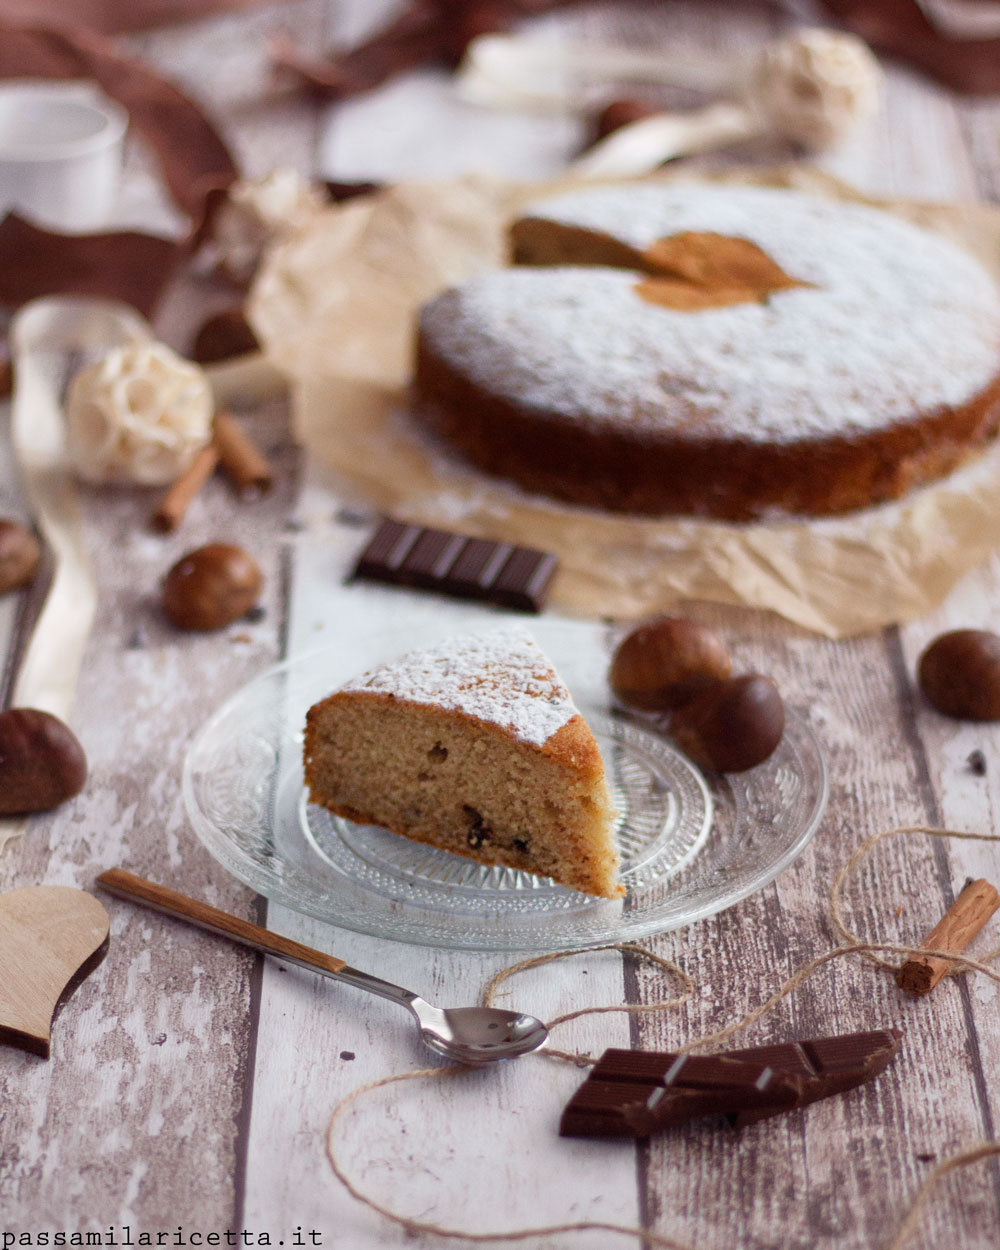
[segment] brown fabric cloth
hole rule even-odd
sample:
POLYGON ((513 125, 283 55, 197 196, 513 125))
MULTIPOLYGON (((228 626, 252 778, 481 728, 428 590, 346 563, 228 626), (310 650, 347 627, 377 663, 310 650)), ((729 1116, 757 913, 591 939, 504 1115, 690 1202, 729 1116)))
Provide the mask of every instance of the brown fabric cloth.
MULTIPOLYGON (((360 57, 306 55, 284 42, 276 51, 276 59, 320 93, 337 98, 366 90, 405 68, 432 60, 454 61, 472 35, 502 28, 515 20, 574 0, 413 0, 384 32, 388 39, 369 41, 360 57), (427 30, 427 19, 440 24, 437 31, 427 30), (405 42, 408 32, 414 36, 412 44, 405 42), (401 48, 397 36, 405 37, 401 48)), ((877 49, 911 63, 956 90, 971 93, 1000 92, 1000 39, 959 41, 939 32, 914 0, 823 0, 826 11, 870 42, 877 49)), ((265 0, 0 0, 0 22, 114 34, 195 20, 214 14, 245 11, 261 5, 265 0)))
POLYGON ((155 71, 136 60, 119 54, 108 40, 88 33, 23 28, 0 23, 0 78, 90 78, 128 111, 133 127, 146 141, 156 156, 166 186, 175 202, 197 225, 201 223, 209 190, 230 184, 239 174, 225 141, 199 107, 155 71))
POLYGON ((36 227, 13 213, 0 220, 0 305, 16 309, 31 299, 47 295, 83 295, 122 300, 148 317, 184 255, 186 249, 178 242, 130 231, 80 236, 62 235, 36 227))
POLYGON ((122 299, 149 315, 182 258, 199 240, 223 189, 240 175, 226 142, 199 107, 154 70, 120 53, 105 37, 84 31, 32 29, 0 22, 0 79, 18 78, 91 79, 128 111, 131 123, 153 152, 168 192, 191 223, 187 238, 178 242, 131 231, 85 236, 68 236, 38 228, 12 215, 0 222, 0 305, 16 308, 34 297, 61 292, 122 299))
POLYGON ((265 0, 0 0, 0 21, 26 26, 86 30, 107 34, 132 32, 201 18, 217 13, 239 11, 262 5, 265 0))
POLYGON ((559 7, 568 7, 580 0, 413 0, 394 18, 369 40, 344 53, 317 54, 302 51, 287 37, 274 40, 271 51, 276 64, 297 76, 308 89, 323 97, 336 100, 358 95, 378 86, 401 73, 426 64, 457 65, 470 41, 477 36, 504 30, 518 20, 559 7))
POLYGON ((950 38, 936 28, 915 0, 823 0, 824 6, 831 15, 863 38, 876 50, 910 63, 956 91, 971 94, 1000 93, 1000 38, 965 40, 950 38))
MULTIPOLYGON (((308 89, 327 98, 342 99, 373 89, 400 73, 428 63, 456 64, 472 37, 504 29, 523 17, 572 3, 576 0, 414 0, 367 42, 344 53, 320 54, 302 51, 285 38, 275 43, 273 53, 277 64, 296 75, 308 89)), ((956 40, 936 29, 915 0, 822 0, 831 17, 858 34, 878 50, 908 62, 957 91, 968 93, 1000 93, 1000 39, 956 40)))

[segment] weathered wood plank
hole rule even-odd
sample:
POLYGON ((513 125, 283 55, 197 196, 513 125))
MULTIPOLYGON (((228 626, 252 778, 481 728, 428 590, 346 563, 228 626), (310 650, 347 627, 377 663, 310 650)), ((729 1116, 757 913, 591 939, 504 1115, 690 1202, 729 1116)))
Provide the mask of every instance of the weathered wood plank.
MULTIPOLYGON (((562 1105, 581 1078, 576 1069, 535 1057, 447 1084, 431 1081, 376 1094, 360 1114, 358 1129, 345 1135, 344 1155, 358 1181, 392 1207, 449 1225, 482 1229, 595 1218, 633 1224, 637 1216, 634 1152, 630 1145, 613 1148, 558 1140, 554 1131, 562 1105)), ((278 1227, 307 1217, 315 1228, 340 1229, 357 1250, 395 1243, 383 1220, 355 1204, 332 1177, 320 1145, 334 1102, 366 1081, 434 1064, 404 1010, 346 987, 324 984, 269 965, 264 971, 247 1171, 247 1225, 270 1219, 278 1227), (275 1150, 274 1142, 291 1142, 296 1150, 275 1150)), ((283 932, 331 950, 352 964, 413 989, 445 1007, 474 1003, 489 976, 518 957, 416 947, 331 929, 271 905, 268 920, 283 932)), ((357 611, 350 603, 360 592, 338 584, 359 544, 359 530, 325 523, 331 498, 326 491, 305 497, 302 514, 315 520, 298 541, 289 648, 291 655, 322 645, 349 647, 357 611)), ((511 983, 509 1003, 547 1018, 580 1004, 622 1001, 621 959, 613 953, 540 970, 511 983)), ((396 650, 406 650, 408 632, 436 622, 442 634, 498 624, 497 614, 391 589, 373 597, 371 630, 383 630, 394 620, 398 623, 396 650)), ((611 1015, 569 1025, 557 1044, 595 1049, 628 1043, 628 1020, 611 1015)), ((417 1238, 413 1244, 430 1247, 434 1241, 417 1238)))
MULTIPOLYGON (((913 1008, 889 978, 854 960, 825 970, 745 1035, 745 1043, 895 1025, 905 1028, 904 1053, 876 1085, 736 1136, 708 1128, 668 1135, 652 1147, 650 1167, 659 1227, 668 1232, 696 1231, 696 1244, 725 1246, 739 1232, 746 1246, 768 1246, 779 1225, 785 1246, 877 1246, 926 1169, 917 1154, 946 1152, 982 1135, 965 1021, 956 1004, 940 1002, 913 1027, 913 1008)), ((673 955, 707 988, 705 996, 673 1026, 642 1026, 644 1045, 660 1047, 722 1027, 761 1001, 799 966, 834 943, 826 917, 826 899, 837 868, 864 836, 881 828, 927 818, 917 762, 906 748, 906 728, 888 647, 880 637, 833 645, 797 635, 771 622, 764 629, 724 614, 742 667, 768 671, 809 716, 826 750, 831 777, 831 806, 812 847, 773 887, 695 930, 656 942, 658 952, 673 955)), ((911 845, 888 845, 850 893, 849 917, 862 936, 904 940, 903 913, 939 889, 932 859, 911 845)), ((973 1213, 960 1221, 948 1210, 932 1230, 957 1229, 975 1245, 984 1227, 973 1213)))
MULTIPOLYGON (((708 1246, 790 1244, 877 1245, 890 1229, 888 1212, 901 1211, 929 1164, 919 1155, 943 1154, 982 1134, 984 1127, 975 1070, 975 1037, 961 1003, 939 1006, 899 1065, 902 1076, 786 1122, 760 1126, 737 1142, 698 1128, 684 1134, 680 1159, 675 1138, 644 1151, 648 1210, 661 1229, 708 1246)), ((792 872, 759 897, 681 937, 668 936, 654 945, 664 953, 683 952, 685 963, 705 980, 705 1000, 686 1013, 685 1025, 643 1022, 636 1027, 643 1044, 665 1046, 722 1025, 760 999, 784 975, 831 942, 824 916, 829 883, 849 849, 875 828, 931 817, 929 794, 921 791, 921 745, 906 734, 908 710, 892 636, 833 646, 797 634, 772 621, 710 610, 708 619, 723 619, 745 642, 742 649, 752 666, 779 673, 792 699, 809 708, 830 751, 834 788, 831 810, 815 847, 792 872)), ((964 199, 975 191, 974 167, 963 141, 959 113, 951 98, 901 70, 889 67, 885 111, 874 128, 820 163, 872 193, 964 199)), ((832 968, 749 1036, 766 1037, 867 1027, 909 1015, 892 983, 863 967, 832 968)), ((881 851, 877 865, 865 872, 856 923, 863 932, 907 939, 906 925, 894 925, 896 908, 941 891, 933 857, 911 844, 881 851)), ((961 1213, 946 1203, 928 1216, 928 1245, 949 1235, 971 1245, 986 1245, 996 1218, 990 1190, 979 1175, 956 1180, 962 1194, 961 1213)), ((701 47, 732 23, 712 23, 692 6, 677 5, 655 16, 640 10, 631 38, 649 41, 651 21, 668 23, 671 51, 683 51, 685 36, 701 47)), ((760 43, 775 27, 759 14, 740 30, 738 48, 760 43)), ((639 970, 634 974, 647 998, 660 993, 659 981, 639 970)), ((526 160, 537 159, 538 137, 526 160)), ((342 130, 339 151, 350 150, 342 130)))
MULTIPOLYGON (((923 783, 930 818, 947 827, 996 833, 997 778, 988 761, 986 778, 978 778, 969 768, 968 757, 973 749, 982 749, 990 762, 1000 741, 995 727, 956 723, 930 710, 914 687, 918 654, 933 637, 947 629, 973 625, 991 628, 1000 602, 1000 560, 995 558, 965 579, 939 611, 901 631, 897 667, 902 699, 908 701, 915 736, 923 753, 923 783)), ((966 1050, 962 1062, 972 1076, 983 1138, 995 1138, 1000 1122, 1000 1098, 997 1093, 997 1077, 1000 1072, 1000 1047, 995 1026, 998 997, 997 986, 983 977, 963 977, 937 988, 935 997, 946 993, 968 1026, 966 1050)), ((966 158, 962 177, 970 179, 968 197, 996 198, 1000 187, 1000 143, 997 139, 998 108, 995 101, 963 101, 952 106, 959 139, 944 150, 966 158)), ((942 913, 970 874, 1000 881, 1000 851, 995 844, 953 841, 927 848, 938 870, 940 897, 938 908, 942 913)), ((1000 1169, 994 1160, 962 1179, 949 1204, 943 1204, 942 1221, 960 1200, 964 1209, 978 1213, 984 1231, 1000 1225, 1000 1169)), ((980 951, 997 945, 1000 940, 995 925, 974 946, 980 951)), ((926 137, 908 118, 910 148, 925 145, 926 137)), ((937 1011, 940 1005, 928 1001, 925 1006, 937 1011)), ((930 920, 938 919, 931 904, 930 920)), ((919 923, 928 923, 925 911, 919 923)))
MULTIPOLYGON (((328 1174, 320 1140, 332 1102, 364 1080, 427 1062, 402 1010, 300 972, 260 966, 208 937, 112 902, 114 942, 107 964, 79 990, 57 1023, 52 1064, 0 1050, 0 1207, 9 1226, 127 1222, 153 1229, 189 1225, 319 1229, 325 1244, 401 1246, 404 1236, 352 1202, 328 1174)), ((357 1177, 393 1205, 427 1218, 481 1227, 592 1217, 633 1221, 643 1206, 660 1228, 713 1247, 880 1246, 930 1162, 990 1132, 988 1086, 1000 1070, 992 984, 942 985, 926 1003, 904 1001, 888 978, 855 964, 832 967, 746 1036, 746 1041, 901 1021, 906 1052, 878 1085, 734 1136, 698 1127, 667 1137, 638 1154, 639 1194, 634 1147, 554 1140, 552 1124, 577 1075, 535 1058, 449 1087, 411 1086, 378 1094, 344 1135, 357 1177)), ((185 823, 178 794, 179 765, 190 733, 215 704, 279 654, 281 524, 291 500, 291 453, 280 452, 282 488, 254 510, 237 508, 217 482, 174 540, 143 535, 144 504, 123 494, 90 495, 87 514, 104 597, 77 708, 94 775, 83 799, 35 826, 0 862, 2 888, 38 881, 84 885, 115 861, 248 915, 254 901, 200 850, 185 823), (267 618, 215 638, 177 640, 151 609, 156 579, 182 549, 216 537, 245 543, 267 566, 267 618)), ((826 644, 762 615, 693 608, 731 638, 740 667, 766 670, 811 718, 828 751, 834 790, 829 813, 811 851, 771 888, 722 916, 652 943, 701 978, 701 995, 686 1011, 632 1027, 642 1045, 668 1046, 727 1022, 833 939, 823 915, 831 878, 847 852, 874 828, 922 819, 992 829, 997 802, 992 730, 948 724, 914 700, 909 675, 922 642, 949 624, 988 624, 1000 581, 998 563, 967 580, 943 611, 900 634, 826 644), (988 777, 973 778, 964 765, 973 744, 987 751, 988 777)), ((264 62, 244 36, 282 28, 321 44, 359 36, 381 13, 364 1, 304 0, 283 7, 148 35, 135 43, 217 110, 251 173, 281 162, 312 169, 312 105, 256 101, 264 62)), ((452 172, 493 148, 516 174, 554 169, 578 142, 575 122, 504 119, 488 132, 454 107, 443 81, 424 74, 335 114, 318 166, 330 175, 398 171, 411 146, 414 172, 452 172)), ((874 131, 823 165, 871 192, 951 197, 998 193, 995 104, 963 104, 901 70, 891 69, 886 113, 874 131)), ((907 939, 933 921, 966 871, 996 879, 997 851, 968 844, 937 855, 915 842, 883 848, 850 897, 858 931, 907 939)), ((770 10, 678 3, 658 9, 582 10, 550 20, 591 38, 610 29, 634 44, 661 40, 666 50, 754 48, 778 26, 770 10)), ((274 907, 270 923, 447 1002, 472 1001, 483 977, 508 958, 430 951, 332 931, 274 907)), ((309 526, 297 575, 292 649, 332 636, 335 624, 320 587, 335 565, 336 532, 325 530, 337 489, 322 482, 302 502, 309 526)), ((929 1209, 922 1244, 992 1247, 999 1218, 995 1171, 983 1166, 949 1180, 929 1209)), ((512 983, 512 1000, 541 1015, 624 993, 619 959, 602 955, 599 966, 556 965, 512 983)), ((172 342, 187 343, 197 308, 230 298, 195 286, 172 301, 164 324, 172 342)), ((573 1025, 569 1039, 588 1049, 628 1041, 629 1027, 616 1016, 573 1025)), ((626 964, 625 989, 647 1000, 662 994, 662 978, 626 964)), ((572 1241, 604 1250, 635 1243, 602 1235, 572 1241)), ((261 413, 265 442, 283 435, 261 413)))
MULTIPOLYGON (((295 455, 285 438, 283 413, 274 410, 254 420, 263 442, 277 452, 278 484, 272 495, 252 506, 238 503, 223 480, 212 481, 178 533, 166 539, 148 533, 149 499, 144 491, 84 492, 88 536, 102 595, 72 720, 88 754, 91 775, 83 795, 53 814, 35 818, 25 838, 9 847, 0 866, 2 889, 37 883, 91 886, 98 872, 117 863, 246 915, 253 901, 197 844, 182 810, 179 769, 192 733, 217 703, 276 658, 282 613, 278 563, 281 529, 293 492, 295 455), (219 634, 181 636, 158 613, 158 579, 182 552, 212 539, 234 541, 255 552, 265 573, 264 620, 238 623, 219 634)), ((223 1229, 233 1215, 235 1122, 243 1096, 242 1078, 246 1054, 250 957, 206 935, 109 899, 113 935, 107 960, 78 990, 56 1023, 50 1063, 0 1048, 0 1207, 9 1226, 31 1228, 43 1217, 71 1228, 127 1221, 155 1229, 175 1227, 178 1217, 223 1229)))
MULTIPOLYGON (((239 504, 221 478, 211 482, 176 536, 155 538, 148 531, 149 493, 86 490, 84 503, 101 598, 73 720, 89 756, 91 776, 83 796, 52 816, 36 818, 27 837, 9 850, 0 868, 3 889, 39 881, 90 886, 98 871, 117 862, 246 915, 256 908, 252 895, 218 868, 196 842, 181 808, 180 765, 193 730, 222 699, 278 657, 282 639, 283 582, 279 572, 283 522, 293 498, 296 456, 288 443, 285 413, 280 405, 253 415, 253 427, 279 469, 275 493, 252 507, 239 504), (265 574, 264 619, 210 636, 180 636, 159 616, 158 579, 182 552, 212 539, 241 543, 256 555, 265 574)), ((254 960, 220 941, 114 902, 111 951, 103 965, 78 991, 56 1025, 52 1061, 47 1065, 9 1050, 0 1051, 0 1206, 10 1227, 34 1228, 42 1218, 72 1229, 126 1222, 152 1230, 174 1228, 179 1219, 211 1229, 229 1227, 238 1206, 237 1126, 244 1097, 250 1035, 247 1016, 254 960)), ((139 37, 130 44, 181 81, 210 108, 232 109, 235 92, 260 90, 263 37, 296 21, 306 32, 325 21, 325 3, 309 2, 260 10, 248 19, 254 39, 244 42, 241 18, 225 18, 139 37)), ((256 119, 231 126, 254 173, 284 161, 308 170, 311 164, 311 114, 298 104, 293 112, 275 110, 288 133, 255 143, 256 119)), ((142 152, 132 152, 123 193, 123 212, 141 212, 141 225, 156 228, 172 220, 142 152)), ((172 297, 160 332, 184 348, 206 306, 233 298, 195 283, 172 297)))
MULTIPOLYGON (((993 1133, 981 1072, 984 1028, 958 993, 918 1010, 882 975, 856 965, 830 968, 746 1036, 750 1040, 898 1023, 906 1030, 905 1052, 879 1084, 805 1113, 728 1143, 707 1130, 685 1133, 683 1149, 692 1166, 676 1167, 678 1141, 653 1145, 649 1167, 659 1228, 678 1234, 695 1226, 698 1244, 725 1246, 739 1232, 741 1246, 770 1246, 778 1227, 787 1246, 870 1246, 884 1242, 931 1161, 993 1133)), ((926 784, 926 755, 938 759, 938 743, 923 745, 912 726, 908 687, 895 634, 836 645, 798 637, 771 621, 756 627, 752 651, 763 671, 781 672, 780 684, 807 701, 829 753, 832 785, 830 810, 813 848, 773 888, 692 934, 689 970, 707 973, 729 962, 743 983, 747 968, 770 968, 767 990, 832 940, 824 918, 826 896, 836 868, 864 835, 895 824, 938 820, 941 807, 926 784)), ((903 71, 892 69, 888 75, 885 110, 878 126, 823 165, 871 193, 935 198, 971 198, 977 187, 957 108, 949 97, 903 71)), ((914 842, 881 848, 854 893, 853 919, 860 934, 907 942, 924 923, 911 921, 922 902, 934 915, 945 895, 933 849, 914 842)), ((942 1199, 927 1212, 924 1244, 992 1245, 998 1218, 997 1201, 987 1167, 955 1179, 951 1200, 942 1199)), ((696 1015, 686 1032, 700 1033, 722 1025, 765 993, 753 976, 734 1000, 727 985, 711 1009, 696 1015)), ((960 881, 965 876, 965 848, 951 875, 960 881)), ((990 854, 971 850, 968 872, 990 854)), ((651 1034, 663 1046, 678 1031, 651 1034)), ((992 1054, 987 1068, 996 1076, 997 1060, 992 1054)), ((984 580, 995 586, 996 568, 984 580)))

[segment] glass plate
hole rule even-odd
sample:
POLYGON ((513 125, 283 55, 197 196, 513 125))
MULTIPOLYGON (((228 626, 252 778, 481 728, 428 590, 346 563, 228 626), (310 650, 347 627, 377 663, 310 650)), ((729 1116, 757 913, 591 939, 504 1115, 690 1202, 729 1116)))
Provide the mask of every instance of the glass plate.
POLYGON ((657 729, 655 719, 620 712, 607 703, 606 654, 595 626, 548 617, 530 626, 567 683, 599 742, 619 812, 616 831, 628 896, 619 902, 595 899, 518 870, 484 866, 374 828, 355 825, 307 802, 301 769, 302 728, 308 707, 357 672, 442 636, 442 630, 353 631, 349 646, 329 647, 276 667, 249 684, 223 705, 197 734, 184 761, 184 801, 196 832, 212 854, 238 879, 283 905, 357 932, 420 944, 491 950, 552 950, 639 937, 690 923, 727 907, 771 882, 806 846, 821 819, 827 796, 826 770, 817 742, 802 717, 790 713, 783 741, 769 761, 744 775, 703 775, 657 729))

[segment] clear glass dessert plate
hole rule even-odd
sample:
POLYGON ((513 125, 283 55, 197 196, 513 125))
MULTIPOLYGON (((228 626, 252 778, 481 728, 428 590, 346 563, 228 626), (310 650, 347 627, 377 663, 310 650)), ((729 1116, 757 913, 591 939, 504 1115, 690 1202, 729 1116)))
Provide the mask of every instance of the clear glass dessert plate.
POLYGON ((394 629, 350 638, 350 646, 329 647, 278 666, 247 685, 220 708, 196 735, 184 763, 183 787, 188 816, 205 846, 236 878, 281 904, 350 930, 418 944, 493 950, 552 950, 639 937, 690 923, 724 909, 769 883, 802 852, 817 828, 827 799, 826 770, 816 738, 801 715, 790 713, 783 742, 768 761, 745 775, 704 776, 658 731, 655 721, 615 710, 607 699, 605 654, 595 626, 547 618, 531 627, 562 675, 599 742, 619 812, 616 831, 628 896, 619 902, 594 899, 517 870, 485 867, 372 827, 357 826, 309 803, 302 783, 302 732, 307 708, 357 672, 430 640, 394 629))

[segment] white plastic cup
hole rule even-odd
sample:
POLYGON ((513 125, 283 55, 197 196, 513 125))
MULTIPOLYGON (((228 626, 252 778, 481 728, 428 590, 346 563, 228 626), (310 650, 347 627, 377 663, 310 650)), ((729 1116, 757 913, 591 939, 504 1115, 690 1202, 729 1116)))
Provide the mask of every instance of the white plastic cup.
POLYGON ((97 230, 106 225, 115 207, 120 179, 124 135, 128 124, 127 113, 92 87, 80 83, 20 82, 0 84, 0 215, 15 210, 37 224, 62 231, 81 232, 97 230))

